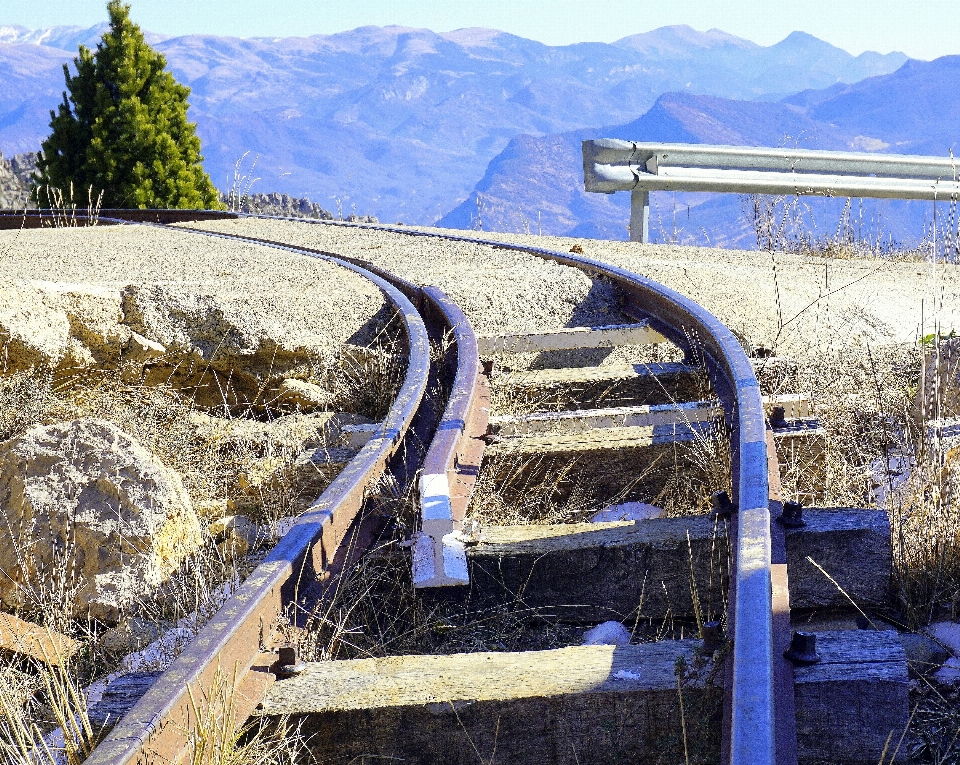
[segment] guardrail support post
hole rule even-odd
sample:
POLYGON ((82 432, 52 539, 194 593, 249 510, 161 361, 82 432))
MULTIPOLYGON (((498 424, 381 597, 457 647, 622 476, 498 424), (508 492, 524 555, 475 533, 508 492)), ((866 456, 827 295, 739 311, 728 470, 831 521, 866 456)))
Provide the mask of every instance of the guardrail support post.
POLYGON ((649 241, 649 191, 643 190, 633 189, 631 199, 630 236, 630 241, 646 243, 649 241))

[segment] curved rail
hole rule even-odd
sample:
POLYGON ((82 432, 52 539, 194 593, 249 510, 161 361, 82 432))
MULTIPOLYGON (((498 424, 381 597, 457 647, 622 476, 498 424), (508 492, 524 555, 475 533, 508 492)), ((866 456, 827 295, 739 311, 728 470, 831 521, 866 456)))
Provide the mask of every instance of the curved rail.
POLYGON ((466 510, 478 474, 485 442, 480 439, 485 434, 489 410, 489 390, 487 381, 481 370, 476 336, 469 320, 459 307, 442 292, 434 287, 423 287, 424 293, 450 321, 454 332, 457 356, 457 369, 448 403, 424 461, 420 485, 422 531, 416 540, 413 559, 413 582, 416 587, 433 587, 467 584, 469 580, 464 543, 455 538, 466 510))
MULTIPOLYGON (((398 448, 426 390, 429 371, 428 335, 422 318, 408 298, 386 280, 354 264, 326 257, 330 261, 356 272, 379 287, 402 316, 411 353, 404 382, 384 421, 369 441, 287 533, 190 644, 85 761, 91 765, 178 761, 185 744, 186 733, 195 721, 188 688, 210 688, 218 671, 245 679, 232 699, 239 719, 245 719, 273 679, 268 669, 274 655, 258 664, 258 659, 278 617, 300 586, 328 568, 363 503, 365 491, 385 467, 389 458, 398 448)), ((323 258, 291 247, 282 247, 289 251, 323 258)))
MULTIPOLYGON (((731 689, 728 695, 724 747, 729 761, 738 765, 766 765, 790 760, 777 750, 790 747, 790 742, 777 741, 778 716, 774 701, 774 646, 771 573, 770 470, 776 471, 775 454, 768 459, 765 419, 758 383, 748 358, 732 333, 706 309, 676 292, 645 277, 593 259, 547 249, 400 227, 302 219, 285 219, 303 223, 350 226, 478 244, 528 253, 595 274, 615 282, 628 298, 625 312, 648 320, 655 329, 689 353, 702 357, 721 399, 731 434, 732 487, 738 510, 735 516, 736 540, 730 602, 733 613, 728 622, 733 636, 731 689)), ((435 448, 431 450, 427 476, 446 476, 463 436, 472 401, 466 370, 442 425, 435 448)), ((195 671, 184 674, 174 670, 164 691, 154 688, 121 723, 129 738, 140 736, 145 728, 156 736, 158 717, 146 718, 137 710, 155 707, 161 695, 173 691, 172 684, 177 682, 181 699, 187 683, 200 681, 207 677, 195 671)), ((343 258, 258 238, 197 232, 227 238, 244 240, 345 263, 343 258)), ((475 348, 470 346, 469 322, 453 321, 452 326, 461 327, 458 363, 478 363, 475 348)), ((308 521, 295 543, 282 540, 280 546, 310 546, 323 529, 319 521, 308 521)), ((201 218, 284 218, 205 212, 201 218)), ((88 760, 96 765, 133 760, 108 757, 88 760)), ((235 606, 236 616, 249 620, 255 615, 249 605, 247 614, 235 606)), ((168 211, 179 220, 190 219, 185 211, 168 211)), ((455 516, 444 509, 444 523, 455 522, 455 516)), ((143 219, 147 214, 135 210, 132 217, 143 219)), ((220 619, 212 630, 227 629, 220 619)), ((160 219, 166 211, 147 211, 160 219)), ((425 484, 424 498, 435 496, 425 484)), ((265 599, 273 590, 259 589, 265 599)), ((321 498, 332 496, 333 484, 321 498)), ((192 668, 189 657, 179 663, 192 668)))
MULTIPOLYGON (((766 425, 758 381, 744 350, 731 331, 701 305, 648 278, 587 257, 542 248, 401 227, 242 214, 238 217, 285 219, 301 223, 348 226, 483 245, 528 253, 614 280, 631 300, 625 311, 648 320, 655 329, 689 353, 701 354, 720 397, 731 433, 732 487, 738 510, 736 514, 736 544, 730 601, 733 615, 727 619, 733 639, 731 688, 727 702, 729 723, 724 732, 724 747, 730 762, 740 765, 771 765, 778 760, 777 723, 778 716, 774 699, 775 681, 769 472, 778 468, 768 460, 766 425)), ((780 741, 780 749, 794 749, 790 741, 780 741)))

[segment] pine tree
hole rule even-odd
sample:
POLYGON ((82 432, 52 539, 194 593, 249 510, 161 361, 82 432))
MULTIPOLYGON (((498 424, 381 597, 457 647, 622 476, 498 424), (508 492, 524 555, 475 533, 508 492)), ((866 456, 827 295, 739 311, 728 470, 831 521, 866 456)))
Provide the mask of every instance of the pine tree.
POLYGON ((166 68, 166 59, 147 44, 139 27, 129 19, 130 6, 118 0, 109 0, 107 7, 111 24, 93 53, 82 45, 74 62, 77 72, 73 77, 65 63, 64 68, 67 90, 57 112, 51 111, 51 134, 43 143, 37 164, 38 172, 34 195, 38 202, 49 203, 47 188, 58 188, 66 196, 71 188, 85 196, 92 186, 94 201, 102 190, 104 207, 202 209, 219 207, 216 190, 202 166, 199 139, 187 117, 189 88, 177 82, 166 68))

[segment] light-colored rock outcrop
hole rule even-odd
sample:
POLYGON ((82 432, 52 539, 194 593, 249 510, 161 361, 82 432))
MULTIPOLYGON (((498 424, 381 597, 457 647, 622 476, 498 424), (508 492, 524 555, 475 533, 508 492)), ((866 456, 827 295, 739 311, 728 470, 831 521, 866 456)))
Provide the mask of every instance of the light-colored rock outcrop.
POLYGON ((19 437, 0 443, 0 518, 6 540, 0 549, 0 599, 9 606, 19 606, 31 597, 30 589, 57 587, 60 579, 73 594, 65 606, 78 616, 88 613, 96 618, 113 623, 138 600, 148 596, 201 544, 201 527, 180 477, 112 423, 97 419, 81 419, 70 422, 34 427, 19 437))
POLYGON ((318 410, 322 410, 330 406, 335 399, 334 394, 318 385, 297 379, 286 379, 280 385, 277 392, 277 403, 288 407, 292 407, 304 413, 308 413, 318 410))
POLYGON ((121 368, 124 381, 151 385, 170 384, 203 406, 231 406, 235 412, 273 400, 284 378, 310 379, 351 360, 347 346, 372 342, 391 315, 382 292, 372 283, 347 270, 324 261, 245 242, 199 236, 176 229, 98 226, 0 232, 0 371, 40 366, 64 372, 92 367, 121 368))
POLYGON ((4 349, 4 368, 21 369, 37 365, 73 369, 116 363, 123 345, 129 341, 131 332, 122 322, 120 290, 104 286, 37 281, 28 281, 0 287, 0 344, 4 349))

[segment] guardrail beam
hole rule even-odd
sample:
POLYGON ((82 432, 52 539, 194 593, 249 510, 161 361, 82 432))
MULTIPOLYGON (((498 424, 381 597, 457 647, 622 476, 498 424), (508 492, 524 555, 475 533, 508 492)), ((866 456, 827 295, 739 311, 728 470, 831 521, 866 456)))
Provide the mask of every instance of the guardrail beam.
POLYGON ((954 158, 749 147, 631 142, 614 139, 583 140, 584 187, 587 192, 609 193, 631 191, 630 241, 649 241, 649 192, 662 190, 699 192, 907 199, 934 201, 957 199, 960 195, 960 175, 954 158))

